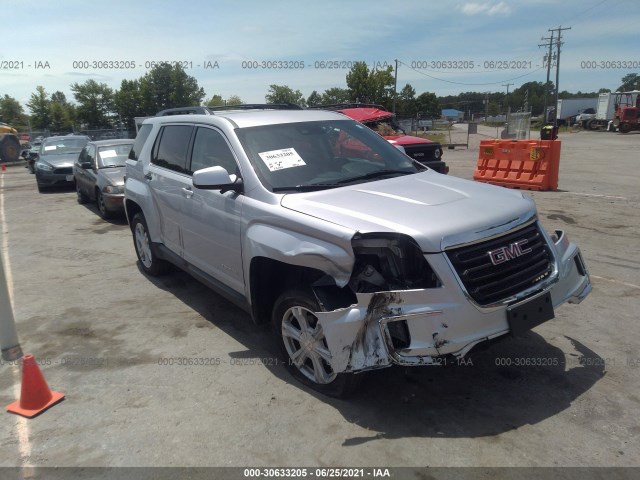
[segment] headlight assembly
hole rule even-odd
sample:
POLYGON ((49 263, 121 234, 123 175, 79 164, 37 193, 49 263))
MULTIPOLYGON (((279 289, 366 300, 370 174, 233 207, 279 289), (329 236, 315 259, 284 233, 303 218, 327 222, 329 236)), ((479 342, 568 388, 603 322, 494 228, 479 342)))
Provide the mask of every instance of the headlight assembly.
POLYGON ((103 193, 114 194, 120 194, 124 192, 124 186, 108 185, 103 188, 103 193))
POLYGON ((49 171, 49 172, 53 171, 53 167, 47 163, 43 162, 36 162, 35 165, 37 169, 45 171, 49 171))

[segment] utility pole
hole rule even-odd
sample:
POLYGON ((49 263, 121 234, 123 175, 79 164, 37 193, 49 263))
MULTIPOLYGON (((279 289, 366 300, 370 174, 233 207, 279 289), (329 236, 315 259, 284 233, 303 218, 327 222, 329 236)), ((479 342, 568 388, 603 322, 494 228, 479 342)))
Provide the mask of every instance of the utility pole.
POLYGON ((509 86, 514 85, 513 83, 509 83, 505 84, 502 84, 502 86, 505 86, 507 90, 506 93, 505 101, 506 105, 506 121, 508 122, 509 115, 510 111, 509 101, 508 100, 509 90, 509 86))
POLYGON ((392 108, 392 113, 395 114, 396 112, 396 105, 397 89, 397 85, 398 65, 398 61, 399 60, 395 59, 395 65, 394 86, 394 92, 392 108))
POLYGON ((550 42, 547 44, 541 44, 537 45, 540 47, 544 46, 549 48, 548 53, 545 57, 547 65, 547 73, 545 87, 544 91, 543 124, 547 122, 548 95, 549 83, 550 79, 551 59, 552 49, 554 38, 554 33, 552 29, 551 37, 545 38, 544 36, 541 40, 547 40, 550 42))
POLYGON ((554 30, 558 32, 558 36, 556 44, 557 49, 556 72, 556 91, 555 100, 556 112, 554 124, 554 127, 558 128, 558 114, 557 109, 559 93, 559 77, 560 59, 562 32, 564 30, 570 30, 572 27, 567 27, 563 28, 560 26, 555 29, 549 29, 549 31, 554 31, 554 30))

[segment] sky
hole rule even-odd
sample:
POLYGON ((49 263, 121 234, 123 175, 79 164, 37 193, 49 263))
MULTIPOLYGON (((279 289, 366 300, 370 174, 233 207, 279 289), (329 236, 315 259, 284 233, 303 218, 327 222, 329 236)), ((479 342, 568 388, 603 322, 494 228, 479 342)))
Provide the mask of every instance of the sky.
POLYGON ((560 65, 560 90, 591 92, 602 88, 617 89, 627 73, 640 73, 640 52, 638 48, 640 16, 637 0, 389 0, 267 0, 195 0, 185 1, 151 0, 95 2, 69 0, 49 1, 23 0, 15 4, 14 22, 3 21, 3 41, 0 50, 0 94, 15 97, 24 107, 37 86, 42 85, 49 94, 62 90, 70 101, 74 99, 70 86, 91 79, 117 90, 123 80, 140 79, 156 61, 180 62, 205 90, 207 99, 216 93, 224 98, 237 94, 246 103, 263 103, 270 84, 287 85, 307 97, 315 90, 320 93, 331 87, 346 87, 345 77, 354 61, 365 61, 371 69, 398 64, 398 91, 409 82, 418 93, 432 92, 441 97, 466 91, 489 92, 512 90, 529 81, 546 81, 544 37, 551 36, 549 29, 563 27, 560 65))

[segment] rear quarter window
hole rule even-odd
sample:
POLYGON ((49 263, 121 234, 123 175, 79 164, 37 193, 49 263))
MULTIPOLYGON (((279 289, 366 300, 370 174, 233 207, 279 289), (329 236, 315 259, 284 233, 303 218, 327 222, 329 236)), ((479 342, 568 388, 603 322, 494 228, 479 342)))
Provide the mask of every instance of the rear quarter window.
POLYGON ((128 158, 131 160, 137 161, 140 153, 144 144, 149 136, 152 129, 152 124, 145 124, 140 127, 133 146, 129 154, 128 158))

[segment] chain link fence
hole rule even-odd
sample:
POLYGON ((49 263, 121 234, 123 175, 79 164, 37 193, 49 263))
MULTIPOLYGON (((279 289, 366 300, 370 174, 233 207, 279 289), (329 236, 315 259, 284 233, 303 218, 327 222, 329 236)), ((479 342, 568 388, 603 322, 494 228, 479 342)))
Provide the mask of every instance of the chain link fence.
POLYGON ((507 123, 507 127, 505 130, 506 138, 518 140, 528 139, 530 137, 531 119, 531 112, 517 112, 508 114, 507 123))

